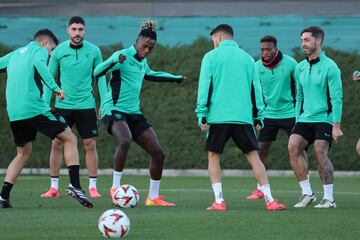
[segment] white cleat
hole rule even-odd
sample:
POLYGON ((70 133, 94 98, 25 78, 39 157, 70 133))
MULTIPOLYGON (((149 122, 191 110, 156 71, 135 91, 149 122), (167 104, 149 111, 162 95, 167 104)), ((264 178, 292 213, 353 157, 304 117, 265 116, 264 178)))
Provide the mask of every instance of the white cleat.
POLYGON ((298 202, 293 206, 296 208, 304 208, 311 204, 315 204, 316 202, 316 197, 314 193, 313 194, 309 196, 309 195, 304 194, 300 196, 298 202))
POLYGON ((322 199, 319 204, 315 205, 314 208, 336 208, 336 204, 335 201, 331 201, 326 199, 322 199))

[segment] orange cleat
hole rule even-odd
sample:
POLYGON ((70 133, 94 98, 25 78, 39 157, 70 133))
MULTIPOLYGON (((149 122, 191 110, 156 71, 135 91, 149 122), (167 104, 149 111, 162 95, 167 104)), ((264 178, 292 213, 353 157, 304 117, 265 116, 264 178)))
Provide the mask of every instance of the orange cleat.
POLYGON ((173 203, 171 203, 164 200, 164 197, 160 196, 159 197, 155 199, 150 199, 148 196, 146 199, 144 204, 146 205, 144 206, 159 206, 170 207, 177 206, 173 203))
POLYGON ((52 188, 50 188, 47 192, 40 195, 40 197, 45 198, 51 198, 60 197, 60 191, 59 193, 58 189, 52 188))
POLYGON ((255 200, 264 198, 264 193, 262 192, 258 189, 254 190, 249 196, 248 195, 246 199, 251 200, 255 200))
POLYGON ((90 188, 89 191, 89 196, 92 198, 101 198, 102 197, 98 192, 96 188, 90 188))
POLYGON ((226 211, 227 209, 227 207, 224 201, 223 201, 220 203, 216 203, 216 201, 214 201, 211 206, 206 209, 206 210, 213 211, 226 211))
POLYGON ((273 202, 266 201, 266 210, 271 211, 281 210, 285 210, 286 208, 287 207, 283 204, 278 203, 278 202, 275 198, 273 202))

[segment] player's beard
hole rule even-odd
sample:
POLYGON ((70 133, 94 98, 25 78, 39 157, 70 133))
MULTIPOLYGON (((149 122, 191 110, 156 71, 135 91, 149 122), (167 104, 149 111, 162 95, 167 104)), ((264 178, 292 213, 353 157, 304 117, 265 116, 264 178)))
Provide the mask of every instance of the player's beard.
POLYGON ((71 38, 71 40, 74 44, 79 45, 83 42, 84 38, 80 36, 75 36, 71 38))
POLYGON ((306 48, 306 51, 303 47, 303 50, 306 56, 309 56, 316 52, 317 48, 316 49, 316 45, 312 45, 314 46, 308 46, 310 47, 306 48))

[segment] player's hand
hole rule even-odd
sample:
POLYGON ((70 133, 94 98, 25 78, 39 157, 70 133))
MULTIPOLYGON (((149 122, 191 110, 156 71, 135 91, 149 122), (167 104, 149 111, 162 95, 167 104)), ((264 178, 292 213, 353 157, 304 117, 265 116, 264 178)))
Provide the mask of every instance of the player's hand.
POLYGON ((355 71, 353 74, 353 80, 356 81, 360 81, 360 71, 355 71))
POLYGON ((204 132, 208 131, 208 130, 210 126, 211 125, 208 125, 207 123, 205 124, 200 125, 200 126, 201 131, 205 131, 204 132))
POLYGON ((340 127, 340 124, 338 123, 334 123, 333 126, 332 132, 332 136, 335 142, 338 143, 338 142, 341 136, 342 138, 343 134, 343 133, 340 127))
POLYGON ((65 92, 61 89, 55 93, 56 95, 59 99, 60 100, 64 100, 65 92))
POLYGON ((120 53, 119 58, 118 60, 121 65, 126 59, 126 55, 121 54, 120 53))
POLYGON ((101 120, 102 118, 101 109, 99 107, 98 112, 98 119, 101 120))

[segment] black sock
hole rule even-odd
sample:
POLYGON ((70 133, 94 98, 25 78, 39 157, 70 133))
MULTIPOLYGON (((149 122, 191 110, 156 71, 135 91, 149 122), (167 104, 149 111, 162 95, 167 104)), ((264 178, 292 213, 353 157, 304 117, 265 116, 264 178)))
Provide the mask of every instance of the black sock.
POLYGON ((69 175, 70 179, 70 183, 71 183, 73 187, 77 188, 81 188, 80 184, 79 169, 79 165, 71 165, 73 166, 68 166, 69 175))
POLYGON ((13 184, 8 182, 4 182, 2 189, 1 194, 0 194, 3 199, 9 199, 11 188, 12 190, 13 184))

